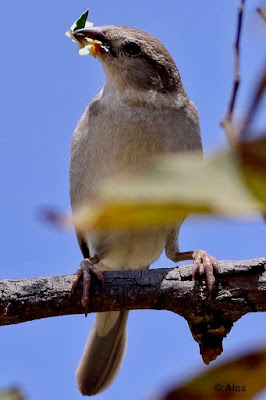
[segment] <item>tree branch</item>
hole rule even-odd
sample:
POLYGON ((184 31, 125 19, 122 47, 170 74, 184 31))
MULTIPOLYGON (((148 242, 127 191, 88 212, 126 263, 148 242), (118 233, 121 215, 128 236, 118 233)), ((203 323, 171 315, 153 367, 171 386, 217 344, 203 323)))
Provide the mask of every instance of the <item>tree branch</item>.
MULTIPOLYGON (((263 257, 258 259, 239 261, 220 261, 216 284, 212 297, 209 298, 204 275, 193 281, 192 277, 194 266, 188 265, 170 269, 160 269, 104 272, 105 284, 104 288, 96 278, 92 276, 91 299, 88 312, 95 312, 137 309, 149 309, 168 310, 178 314, 186 319, 195 340, 199 343, 201 354, 206 364, 217 357, 222 351, 222 341, 232 327, 233 323, 248 312, 266 311, 266 261, 263 257)), ((19 280, 5 280, 0 282, 0 325, 8 325, 38 319, 62 315, 79 314, 85 313, 81 303, 81 293, 82 287, 81 282, 74 294, 70 292, 73 275, 66 275, 19 280)))

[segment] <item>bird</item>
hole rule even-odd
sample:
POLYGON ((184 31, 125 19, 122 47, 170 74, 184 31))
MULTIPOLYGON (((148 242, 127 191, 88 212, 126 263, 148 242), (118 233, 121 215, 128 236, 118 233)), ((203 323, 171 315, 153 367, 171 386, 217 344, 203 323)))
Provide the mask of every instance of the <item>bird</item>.
MULTIPOLYGON (((104 87, 90 102, 80 120, 73 134, 71 147, 70 174, 70 194, 72 211, 74 212, 87 202, 97 186, 111 175, 118 175, 138 168, 145 163, 161 155, 194 151, 202 152, 202 145, 198 112, 184 89, 178 69, 171 55, 162 43, 153 35, 133 27, 107 25, 103 26, 78 29, 73 33, 74 38, 82 46, 95 43, 93 54, 102 65, 106 79, 104 87)), ((175 262, 183 260, 194 259, 196 275, 202 262, 206 275, 209 292, 212 292, 215 282, 214 273, 217 268, 216 259, 202 250, 179 252, 178 239, 180 227, 183 221, 169 226, 147 227, 140 230, 97 229, 83 233, 76 229, 77 238, 84 258, 74 278, 72 289, 74 290, 80 278, 83 279, 82 305, 86 308, 88 304, 91 274, 95 275, 104 283, 102 271, 146 269, 160 257, 164 249, 166 256, 175 262)), ((96 313, 96 319, 87 341, 76 372, 77 385, 82 394, 90 396, 101 392, 111 385, 119 370, 124 357, 127 341, 127 326, 128 311, 117 311, 96 313)))

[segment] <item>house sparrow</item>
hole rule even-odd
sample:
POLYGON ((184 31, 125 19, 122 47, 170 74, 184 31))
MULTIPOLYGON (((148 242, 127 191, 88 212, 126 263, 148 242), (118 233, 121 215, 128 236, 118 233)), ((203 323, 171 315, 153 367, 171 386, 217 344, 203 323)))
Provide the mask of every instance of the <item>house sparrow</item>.
MULTIPOLYGON (((81 45, 97 43, 94 47, 94 54, 102 64, 106 77, 106 82, 102 90, 89 104, 74 131, 71 150, 70 181, 70 188, 72 211, 76 210, 88 200, 96 186, 106 177, 139 167, 143 163, 157 156, 168 153, 177 153, 196 150, 202 151, 199 122, 197 110, 186 94, 178 70, 172 57, 160 41, 150 34, 134 28, 121 26, 105 26, 76 30, 72 35, 81 45)), ((168 257, 175 262, 182 260, 194 259, 196 273, 202 261, 206 273, 209 292, 213 290, 214 282, 213 269, 217 268, 215 259, 202 250, 180 253, 177 242, 181 221, 177 226, 151 227, 140 230, 97 230, 84 233, 76 232, 84 258, 73 282, 73 290, 81 276, 83 276, 83 291, 82 304, 86 307, 89 300, 90 274, 95 274, 103 281, 102 271, 130 269, 144 269, 158 259, 164 249, 168 257)), ((118 372, 124 356, 127 338, 126 326, 128 311, 97 313, 95 322, 87 342, 76 373, 77 384, 82 394, 91 395, 101 392, 109 386, 118 372)))

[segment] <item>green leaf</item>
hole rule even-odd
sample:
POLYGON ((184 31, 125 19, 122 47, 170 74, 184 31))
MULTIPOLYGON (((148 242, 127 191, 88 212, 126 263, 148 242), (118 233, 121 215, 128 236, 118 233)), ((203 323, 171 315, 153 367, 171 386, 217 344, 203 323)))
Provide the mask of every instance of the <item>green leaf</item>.
POLYGON ((85 28, 84 27, 85 25, 88 17, 89 11, 89 9, 87 9, 80 17, 78 20, 76 20, 72 26, 74 26, 75 23, 76 25, 72 30, 73 32, 79 29, 85 28))

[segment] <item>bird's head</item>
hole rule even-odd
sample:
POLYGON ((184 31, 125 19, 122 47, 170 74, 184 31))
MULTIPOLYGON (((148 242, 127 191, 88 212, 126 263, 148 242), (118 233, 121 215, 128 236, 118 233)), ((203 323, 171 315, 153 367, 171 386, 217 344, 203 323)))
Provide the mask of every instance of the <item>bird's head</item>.
POLYGON ((183 91, 182 85, 178 70, 172 57, 162 43, 152 35, 140 30, 134 28, 121 26, 109 26, 87 28, 76 30, 73 35, 77 41, 84 45, 88 44, 88 38, 96 42, 94 53, 102 64, 106 75, 107 81, 112 81, 118 89, 128 88, 132 88, 140 90, 150 90, 165 93, 183 91))

